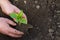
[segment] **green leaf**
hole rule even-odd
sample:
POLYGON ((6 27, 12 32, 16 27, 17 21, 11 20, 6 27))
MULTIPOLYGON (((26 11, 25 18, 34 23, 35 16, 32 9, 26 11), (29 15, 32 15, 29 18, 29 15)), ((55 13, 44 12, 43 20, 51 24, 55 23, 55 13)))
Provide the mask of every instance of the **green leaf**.
POLYGON ((16 18, 15 22, 17 22, 18 24, 19 21, 20 20, 16 18))
POLYGON ((20 23, 27 24, 27 20, 23 18, 20 20, 20 23))
POLYGON ((15 18, 16 19, 15 22, 17 23, 21 22, 19 23, 27 24, 27 20, 24 18, 23 17, 23 11, 21 9, 20 13, 16 14, 18 13, 11 13, 10 16, 11 18, 15 18))
POLYGON ((23 11, 21 10, 19 14, 19 17, 22 17, 23 15, 23 11))
POLYGON ((16 13, 11 13, 10 16, 12 18, 16 18, 17 17, 16 13))

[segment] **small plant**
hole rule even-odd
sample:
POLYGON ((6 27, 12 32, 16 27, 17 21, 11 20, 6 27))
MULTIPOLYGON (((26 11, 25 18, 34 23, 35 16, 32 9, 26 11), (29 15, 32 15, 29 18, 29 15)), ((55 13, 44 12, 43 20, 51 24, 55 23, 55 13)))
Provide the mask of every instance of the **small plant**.
POLYGON ((33 28, 33 26, 29 24, 27 24, 27 20, 23 17, 23 11, 22 10, 18 13, 14 13, 14 12, 10 14, 10 17, 14 19, 15 19, 16 24, 17 22, 16 29, 25 33, 29 31, 27 30, 33 28))
POLYGON ((27 24, 27 20, 24 18, 23 17, 23 11, 22 10, 18 13, 14 13, 14 12, 10 14, 11 19, 12 18, 15 18, 15 22, 18 23, 22 24, 20 23, 25 24, 27 24))

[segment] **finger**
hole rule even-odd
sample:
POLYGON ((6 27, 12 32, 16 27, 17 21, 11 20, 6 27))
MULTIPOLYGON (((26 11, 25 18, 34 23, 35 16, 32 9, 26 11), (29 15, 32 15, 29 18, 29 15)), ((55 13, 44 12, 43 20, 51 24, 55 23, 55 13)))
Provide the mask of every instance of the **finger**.
POLYGON ((1 6, 3 12, 8 15, 12 12, 14 11, 11 5, 10 4, 6 5, 8 4, 1 6), (7 6, 8 6, 8 7, 7 8, 7 6), (11 6, 11 7, 10 8, 10 6, 11 6))
POLYGON ((22 37, 22 36, 24 33, 17 30, 10 27, 8 27, 8 32, 10 33, 9 36, 15 37, 13 36, 18 37, 22 37))
MULTIPOLYGON (((15 6, 14 7, 14 11, 17 13, 21 12, 20 11, 20 9, 15 6)), ((27 18, 25 14, 23 12, 23 19, 24 17, 27 21, 27 18)), ((15 19, 14 18, 14 20, 15 20, 15 19)))
POLYGON ((25 14, 23 14, 23 18, 25 18, 27 22, 28 24, 28 22, 27 18, 25 14))
POLYGON ((5 25, 5 29, 1 29, 0 33, 11 36, 12 37, 22 37, 22 35, 17 32, 17 34, 11 33, 10 30, 13 32, 11 28, 11 26, 10 28, 8 24, 7 27, 5 25))
POLYGON ((12 21, 8 19, 6 19, 7 23, 12 25, 15 26, 17 24, 12 21))
POLYGON ((17 30, 13 28, 9 27, 9 30, 8 31, 13 34, 19 35, 23 35, 24 33, 17 30))
POLYGON ((20 9, 15 6, 14 7, 14 11, 17 13, 21 12, 20 11, 20 9))
POLYGON ((10 32, 6 30, 0 33, 13 37, 22 37, 22 35, 18 35, 10 33, 10 32))
POLYGON ((27 19, 26 15, 24 14, 23 13, 23 18, 27 19))
POLYGON ((22 37, 22 35, 17 35, 9 33, 7 35, 11 36, 12 37, 22 37))
MULTIPOLYGON (((16 13, 19 13, 20 11, 20 9, 15 6, 14 5, 14 9, 16 13)), ((27 19, 26 15, 24 14, 23 13, 23 17, 27 19)))

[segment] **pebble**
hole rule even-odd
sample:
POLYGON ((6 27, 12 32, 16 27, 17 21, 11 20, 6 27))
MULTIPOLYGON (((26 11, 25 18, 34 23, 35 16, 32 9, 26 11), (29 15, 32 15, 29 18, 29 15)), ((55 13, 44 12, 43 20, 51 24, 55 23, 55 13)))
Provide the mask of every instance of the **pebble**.
POLYGON ((60 13, 59 9, 58 11, 55 12, 60 13))
POLYGON ((39 2, 35 0, 36 5, 37 3, 39 2))
POLYGON ((24 0, 25 5, 27 3, 26 0, 24 0))
POLYGON ((60 23, 58 22, 57 24, 59 25, 60 23))
POLYGON ((40 5, 37 5, 36 8, 39 9, 40 7, 40 5))
POLYGON ((54 18, 58 16, 54 15, 54 18))
POLYGON ((19 0, 14 0, 17 1, 19 0))
POLYGON ((53 29, 49 29, 49 32, 54 32, 54 30, 53 29))
POLYGON ((52 21, 52 19, 49 19, 49 21, 52 21))
POLYGON ((60 27, 60 25, 57 26, 60 27))
POLYGON ((33 6, 34 7, 35 7, 34 3, 33 6))

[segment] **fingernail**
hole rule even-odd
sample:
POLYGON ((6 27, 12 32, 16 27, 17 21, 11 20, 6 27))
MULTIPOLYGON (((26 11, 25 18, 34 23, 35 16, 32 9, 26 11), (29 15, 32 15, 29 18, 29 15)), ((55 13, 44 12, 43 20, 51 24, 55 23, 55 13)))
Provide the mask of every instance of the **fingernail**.
POLYGON ((17 23, 13 24, 16 25, 16 24, 17 23))
POLYGON ((20 33, 25 34, 23 32, 20 33))
POLYGON ((20 34, 25 34, 22 32, 20 32, 20 34))

